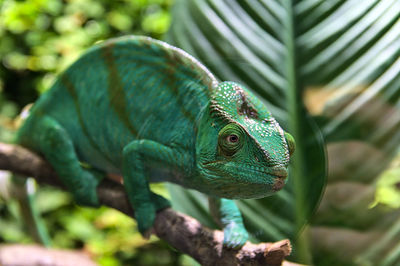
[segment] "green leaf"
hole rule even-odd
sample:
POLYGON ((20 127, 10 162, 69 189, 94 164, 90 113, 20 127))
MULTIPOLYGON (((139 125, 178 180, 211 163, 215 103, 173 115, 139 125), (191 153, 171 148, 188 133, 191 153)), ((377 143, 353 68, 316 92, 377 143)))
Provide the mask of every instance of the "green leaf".
MULTIPOLYGON (((320 227, 328 228, 333 236, 338 228, 337 236, 345 236, 349 230, 371 230, 370 236, 377 237, 380 217, 388 224, 399 216, 380 207, 369 209, 373 199, 374 181, 388 165, 398 149, 400 141, 400 98, 400 2, 395 0, 339 1, 308 0, 298 1, 291 0, 254 1, 180 0, 174 6, 172 26, 165 39, 192 54, 208 67, 221 80, 232 80, 242 83, 254 91, 261 97, 284 128, 294 136, 297 146, 290 173, 290 182, 284 190, 271 197, 260 200, 246 200, 238 204, 255 239, 271 241, 289 237, 293 240, 301 262, 310 262, 307 232, 296 238, 306 222, 313 217, 313 246, 318 246, 331 257, 340 256, 340 251, 355 250, 346 259, 347 263, 355 262, 358 257, 371 264, 400 260, 399 248, 388 246, 400 233, 395 230, 383 242, 380 252, 368 252, 367 236, 356 244, 350 241, 352 234, 332 248, 328 239, 320 234, 320 227), (317 214, 313 216, 324 191, 326 160, 329 161, 328 187, 317 214), (327 160, 325 155, 322 137, 326 139, 327 160), (358 188, 353 193, 350 188, 358 188), (384 261, 385 253, 389 257, 384 261)), ((187 196, 186 201, 181 197, 175 202, 181 210, 200 215, 205 211, 196 209, 196 198, 187 196)), ((318 264, 323 263, 323 256, 317 256, 318 264)))

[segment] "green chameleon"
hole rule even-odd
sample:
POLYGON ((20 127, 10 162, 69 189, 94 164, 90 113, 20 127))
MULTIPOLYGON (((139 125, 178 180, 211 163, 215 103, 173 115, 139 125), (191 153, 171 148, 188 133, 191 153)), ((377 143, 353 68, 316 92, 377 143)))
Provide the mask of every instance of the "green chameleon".
POLYGON ((224 230, 224 245, 234 248, 240 247, 249 239, 240 212, 232 199, 258 198, 267 196, 281 189, 286 181, 289 159, 294 150, 294 141, 290 134, 284 132, 262 102, 246 88, 234 82, 219 82, 208 69, 187 53, 166 43, 146 37, 134 37, 130 36, 109 40, 93 47, 63 73, 48 92, 42 95, 32 108, 30 114, 19 131, 17 139, 18 143, 43 155, 53 167, 62 181, 80 205, 99 206, 96 187, 105 174, 122 175, 129 201, 134 209, 139 231, 144 235, 149 232, 154 222, 156 211, 170 206, 170 202, 149 190, 149 182, 167 181, 208 194, 210 201, 210 209, 224 230), (82 162, 92 167, 83 167, 82 162))

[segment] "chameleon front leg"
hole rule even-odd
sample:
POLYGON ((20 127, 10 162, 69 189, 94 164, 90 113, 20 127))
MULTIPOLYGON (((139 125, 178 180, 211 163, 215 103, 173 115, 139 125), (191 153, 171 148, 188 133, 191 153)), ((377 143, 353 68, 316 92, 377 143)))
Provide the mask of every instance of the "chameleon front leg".
POLYGON ((156 211, 163 209, 170 206, 170 202, 161 196, 151 192, 146 175, 146 166, 155 162, 165 166, 171 166, 176 165, 178 157, 179 159, 181 154, 171 148, 151 140, 135 140, 126 146, 123 151, 123 173, 124 185, 128 195, 128 198, 135 212, 135 217, 138 225, 138 229, 143 235, 147 236, 154 222, 156 211))
POLYGON ((248 234, 243 224, 243 220, 240 212, 234 201, 228 199, 213 197, 209 197, 209 203, 210 211, 213 217, 219 225, 223 228, 224 232, 224 245, 231 248, 239 248, 244 245, 248 238, 248 234))

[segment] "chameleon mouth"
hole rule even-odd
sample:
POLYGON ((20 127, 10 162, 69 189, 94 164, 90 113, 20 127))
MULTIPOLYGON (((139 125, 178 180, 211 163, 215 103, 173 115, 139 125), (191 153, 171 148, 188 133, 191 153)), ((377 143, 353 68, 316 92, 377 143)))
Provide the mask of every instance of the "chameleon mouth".
POLYGON ((279 168, 272 168, 273 175, 279 178, 285 179, 288 175, 288 173, 286 169, 282 167, 277 167, 279 168))
MULTIPOLYGON (((258 166, 247 164, 238 164, 236 163, 232 165, 227 166, 232 170, 238 174, 244 171, 244 172, 258 174, 266 174, 267 176, 279 178, 284 180, 288 175, 287 171, 284 167, 280 166, 268 167, 258 166)), ((216 160, 218 161, 212 161, 204 163, 203 162, 203 167, 210 169, 211 169, 220 164, 224 164, 226 163, 221 160, 216 160)))
POLYGON ((249 172, 253 172, 255 174, 260 174, 265 175, 269 177, 277 178, 281 180, 285 180, 287 178, 288 174, 287 170, 285 168, 281 167, 261 167, 250 165, 242 165, 238 171, 240 171, 240 169, 246 169, 245 171, 249 172))

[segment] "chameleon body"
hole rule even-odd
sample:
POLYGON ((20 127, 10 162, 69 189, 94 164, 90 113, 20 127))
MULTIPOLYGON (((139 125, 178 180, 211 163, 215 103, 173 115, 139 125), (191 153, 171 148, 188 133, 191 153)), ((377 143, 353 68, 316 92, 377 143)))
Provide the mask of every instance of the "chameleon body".
POLYGON ((210 196, 211 209, 224 229, 224 244, 230 247, 241 247, 248 237, 239 211, 232 199, 265 197, 282 188, 285 182, 290 155, 294 148, 293 138, 283 131, 262 102, 244 87, 233 82, 220 82, 198 61, 180 49, 147 37, 124 37, 106 41, 91 48, 59 77, 55 83, 34 105, 29 116, 19 131, 17 142, 42 154, 51 164, 68 189, 73 193, 78 203, 90 206, 98 206, 96 186, 106 173, 122 175, 128 198, 134 209, 139 231, 147 233, 153 224, 156 211, 169 206, 169 201, 149 190, 149 182, 168 181, 203 192, 210 196), (83 168, 81 161, 91 166, 83 168))

